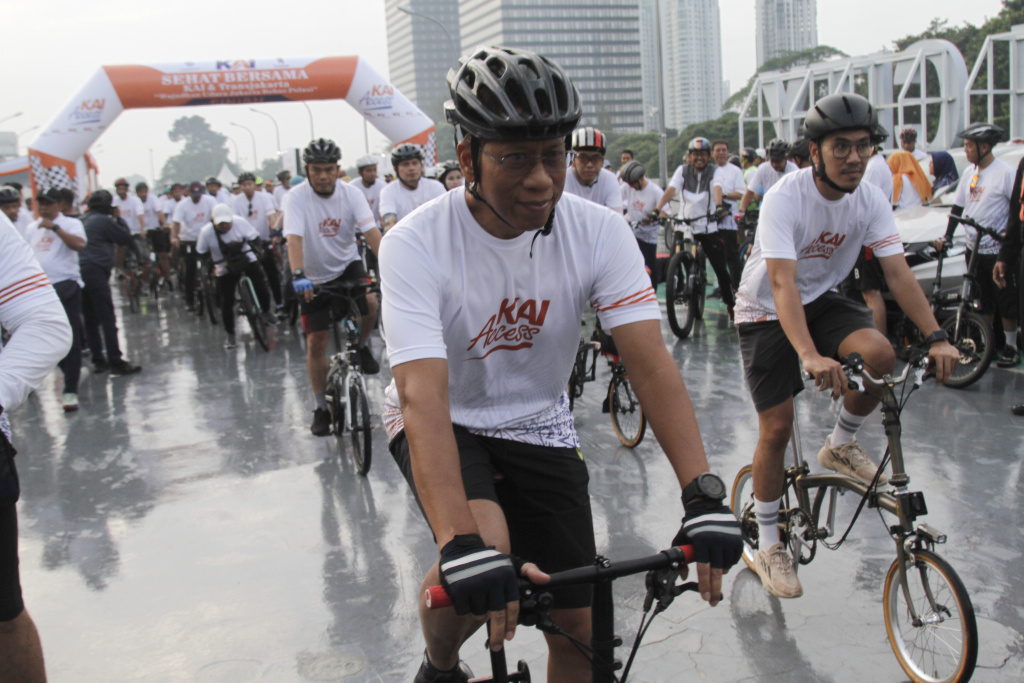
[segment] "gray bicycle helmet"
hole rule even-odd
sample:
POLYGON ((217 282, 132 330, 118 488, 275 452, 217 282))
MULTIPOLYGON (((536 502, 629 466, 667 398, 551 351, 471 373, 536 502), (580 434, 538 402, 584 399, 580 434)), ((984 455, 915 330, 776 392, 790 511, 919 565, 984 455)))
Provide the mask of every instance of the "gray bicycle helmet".
POLYGON ((425 158, 423 149, 420 145, 409 143, 404 143, 397 146, 392 150, 391 159, 393 167, 397 168, 402 161, 417 159, 423 162, 425 158))
POLYGON ((741 161, 740 156, 736 155, 737 154, 733 154, 728 157, 728 163, 730 163, 737 167, 741 167, 741 161))
POLYGON ((804 137, 799 137, 789 148, 788 157, 806 160, 810 159, 809 140, 804 137))
POLYGON ((303 150, 302 159, 304 164, 335 164, 339 162, 342 156, 340 148, 331 140, 320 138, 310 142, 308 146, 303 150))
POLYGON ((566 72, 551 60, 529 51, 496 46, 482 49, 460 59, 459 66, 449 71, 447 78, 451 99, 444 104, 446 120, 462 129, 463 135, 492 140, 545 140, 568 136, 575 129, 582 115, 580 96, 566 72))
POLYGON ((694 138, 688 143, 687 152, 702 151, 711 152, 712 148, 711 142, 707 138, 698 136, 694 138))
POLYGON ((805 118, 801 134, 812 141, 819 142, 827 135, 834 132, 846 130, 866 129, 870 132, 872 142, 878 144, 886 138, 878 138, 884 130, 879 127, 876 110, 865 97, 852 93, 838 93, 823 97, 816 102, 805 118))
POLYGON ((372 166, 377 166, 379 162, 378 158, 376 156, 367 154, 361 157, 357 160, 356 165, 357 170, 372 166))
POLYGON ((638 160, 632 160, 623 165, 620 171, 620 178, 626 183, 631 185, 637 182, 645 176, 645 167, 638 160))
POLYGON ((256 178, 254 173, 249 172, 243 172, 238 175, 237 180, 239 186, 242 182, 249 181, 255 182, 256 178))
POLYGON ((453 171, 457 170, 461 172, 460 164, 454 160, 449 160, 444 162, 437 167, 439 169, 437 178, 440 182, 444 183, 448 174, 453 171))
POLYGON ((16 188, 6 185, 0 188, 0 204, 4 204, 14 202, 20 203, 22 198, 20 192, 16 188))
POLYGON ((786 158, 789 154, 790 146, 783 138, 775 138, 770 141, 766 148, 766 155, 769 159, 776 160, 786 158))
POLYGON ((1003 128, 995 124, 979 122, 972 124, 962 131, 957 134, 957 137, 967 140, 986 143, 993 146, 1003 139, 1005 132, 1003 128))

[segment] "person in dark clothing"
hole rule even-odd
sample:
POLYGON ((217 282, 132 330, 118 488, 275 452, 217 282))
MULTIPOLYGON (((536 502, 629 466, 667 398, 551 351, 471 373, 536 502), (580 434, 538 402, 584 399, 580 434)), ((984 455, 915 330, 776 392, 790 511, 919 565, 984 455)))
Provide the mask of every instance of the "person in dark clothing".
POLYGON ((931 164, 930 173, 934 176, 935 180, 932 186, 933 194, 937 192, 940 188, 950 185, 955 186, 959 181, 959 174, 952 156, 949 153, 942 151, 931 152, 931 164))
POLYGON ((87 238, 87 246, 79 255, 81 277, 84 283, 83 310, 85 321, 87 342, 90 349, 95 373, 110 370, 113 377, 137 373, 142 367, 130 363, 123 358, 119 345, 116 318, 109 281, 114 264, 114 247, 118 245, 126 246, 132 244, 132 236, 126 223, 114 214, 111 194, 103 189, 92 193, 87 204, 88 209, 82 218, 87 238))
MULTIPOLYGON (((1020 272, 1024 224, 1024 159, 1019 163, 1011 196, 1010 211, 1004 240, 1001 246, 993 272, 993 280, 1000 289, 1008 287, 1020 287, 1024 282, 1024 273, 1020 272)), ((1024 402, 1011 406, 1011 413, 1024 416, 1024 402)), ((1024 292, 1020 292, 1018 299, 1024 309, 1024 292)), ((1024 320, 1024 310, 1021 310, 1017 320, 1024 320)))

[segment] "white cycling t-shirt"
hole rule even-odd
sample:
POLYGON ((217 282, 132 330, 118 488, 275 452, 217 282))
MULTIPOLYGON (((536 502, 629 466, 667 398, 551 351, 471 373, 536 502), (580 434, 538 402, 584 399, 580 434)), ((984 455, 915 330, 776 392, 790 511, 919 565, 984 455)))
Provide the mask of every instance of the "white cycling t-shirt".
POLYGON ((855 265, 862 246, 870 247, 878 258, 903 254, 903 245, 896 228, 891 206, 877 187, 863 183, 852 193, 834 201, 824 198, 814 183, 813 169, 807 168, 784 177, 763 200, 753 248, 745 267, 737 296, 735 314, 737 324, 778 319, 765 259, 797 260, 796 283, 803 305, 812 302, 843 281, 855 265))
POLYGON ((380 178, 376 178, 374 184, 369 187, 365 186, 361 177, 356 177, 348 183, 362 192, 374 215, 376 221, 380 223, 380 212, 379 212, 381 193, 384 187, 389 184, 380 178))
MULTIPOLYGON (((214 264, 214 275, 220 277, 227 274, 227 268, 218 241, 215 227, 212 222, 204 225, 197 240, 196 251, 200 254, 210 253, 214 264)), ((227 244, 235 242, 250 241, 259 237, 258 233, 252 225, 242 217, 238 215, 233 215, 231 228, 225 233, 220 234, 220 240, 227 244)), ((250 264, 258 259, 247 242, 242 248, 243 253, 246 253, 250 264)))
POLYGON ((894 190, 893 185, 893 175, 886 159, 882 154, 878 153, 872 156, 867 163, 864 175, 861 182, 867 182, 879 188, 892 204, 894 190))
POLYGON ((284 199, 285 195, 289 192, 291 188, 286 188, 282 185, 278 185, 274 188, 272 196, 277 207, 279 208, 283 206, 284 199))
POLYGON ((120 210, 120 216, 127 224, 132 235, 136 235, 140 234, 142 229, 139 218, 145 215, 145 210, 141 202, 137 196, 129 195, 122 199, 115 193, 113 196, 113 206, 120 210))
POLYGON ((204 194, 199 197, 199 202, 194 202, 190 196, 178 202, 172 220, 180 224, 178 239, 182 241, 197 241, 201 228, 212 219, 212 210, 218 204, 212 195, 204 194))
POLYGON ((623 209, 622 197, 620 193, 618 181, 614 173, 606 169, 602 169, 594 183, 589 186, 583 185, 577 178, 574 169, 570 166, 567 170, 565 178, 564 193, 572 194, 620 213, 623 209))
POLYGON ((738 230, 733 214, 733 208, 738 205, 739 200, 729 200, 725 195, 736 193, 743 194, 746 189, 742 170, 730 162, 722 166, 716 166, 711 187, 722 187, 723 203, 728 209, 728 214, 718 225, 718 230, 730 230, 734 231, 738 230))
MULTIPOLYGON (((51 283, 56 283, 69 280, 84 286, 80 273, 78 253, 69 248, 55 231, 45 228, 39 227, 41 219, 32 222, 24 234, 25 238, 51 283)), ((88 240, 81 220, 59 214, 53 222, 66 233, 88 240)))
POLYGON ((338 278, 349 264, 360 259, 355 232, 364 233, 376 227, 376 222, 362 193, 339 179, 330 198, 324 198, 316 194, 308 182, 290 190, 286 196, 284 212, 284 235, 295 235, 303 238, 303 268, 306 276, 314 284, 322 284, 338 278))
POLYGON ((237 216, 241 216, 255 228, 260 238, 265 242, 270 240, 270 219, 278 210, 271 195, 265 192, 254 192, 251 200, 243 193, 233 196, 230 205, 237 216))
MULTIPOLYGON (((991 228, 999 232, 1005 232, 1008 222, 1010 202, 1016 172, 1002 160, 995 159, 984 170, 979 170, 978 165, 971 165, 961 174, 954 200, 954 205, 964 207, 963 215, 972 218, 983 226, 991 228), (978 176, 974 189, 970 189, 976 174, 978 176)), ((998 254, 1001 245, 990 236, 984 235, 981 240, 978 250, 980 254, 998 254)), ((968 245, 972 245, 977 231, 971 226, 963 225, 968 239, 968 245)))
POLYGON ((748 189, 755 193, 763 196, 777 183, 786 175, 800 170, 793 162, 787 161, 784 171, 780 173, 774 169, 768 160, 759 165, 747 184, 748 189))
MULTIPOLYGON (((677 215, 682 218, 695 218, 713 212, 715 208, 711 191, 693 192, 683 189, 683 165, 679 165, 670 180, 669 186, 675 189, 679 200, 679 210, 677 215)), ((694 234, 712 234, 718 232, 718 224, 704 219, 693 222, 690 226, 694 234)), ((715 174, 714 168, 710 163, 704 170, 698 174, 698 186, 705 173, 715 174)), ((683 231, 683 225, 676 225, 676 232, 683 231)))
MULTIPOLYGON (((637 223, 643 220, 649 213, 655 209, 663 193, 663 189, 648 179, 646 187, 641 190, 636 190, 627 183, 622 183, 620 187, 621 198, 626 211, 627 219, 632 223, 637 223)), ((659 223, 654 222, 647 225, 637 225, 634 229, 634 234, 637 239, 649 243, 656 243, 658 238, 659 223)))
POLYGON ((176 208, 181 201, 181 199, 176 200, 170 196, 163 196, 160 201, 160 205, 164 214, 165 218, 168 225, 172 222, 176 208))
MULTIPOLYGON (((507 241, 487 233, 472 217, 463 192, 452 192, 409 215, 384 236, 380 253, 383 311, 391 367, 429 357, 448 361, 450 418, 475 433, 548 446, 579 447, 565 391, 580 339, 579 319, 588 301, 593 303, 605 331, 640 320, 659 320, 660 310, 637 243, 622 216, 569 194, 561 195, 550 235, 530 231, 507 241)), ((386 390, 384 421, 392 438, 404 427, 394 382, 386 390)))
POLYGON ((143 207, 145 225, 147 230, 160 228, 161 224, 158 211, 161 211, 162 202, 158 202, 157 198, 153 195, 149 193, 145 201, 139 200, 143 207))
POLYGON ((421 178, 415 190, 410 190, 398 180, 388 183, 381 189, 379 197, 379 215, 382 217, 393 213, 398 220, 402 220, 417 208, 438 197, 444 195, 446 191, 442 183, 432 179, 421 178))
POLYGON ((895 209, 899 209, 922 205, 923 201, 919 193, 907 174, 902 174, 902 186, 899 198, 895 205, 895 209))

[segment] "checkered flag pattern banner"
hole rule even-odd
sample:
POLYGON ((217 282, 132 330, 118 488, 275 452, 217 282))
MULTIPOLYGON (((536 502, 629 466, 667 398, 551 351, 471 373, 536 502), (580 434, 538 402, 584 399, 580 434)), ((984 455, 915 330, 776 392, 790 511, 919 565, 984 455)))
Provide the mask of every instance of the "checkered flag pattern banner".
POLYGON ((437 155, 436 132, 437 131, 429 133, 427 143, 425 147, 426 166, 431 166, 438 163, 437 155))
POLYGON ((29 159, 32 173, 36 183, 37 191, 42 192, 51 188, 68 189, 77 192, 77 180, 69 176, 66 169, 62 166, 58 165, 48 168, 44 166, 41 157, 31 154, 29 159))

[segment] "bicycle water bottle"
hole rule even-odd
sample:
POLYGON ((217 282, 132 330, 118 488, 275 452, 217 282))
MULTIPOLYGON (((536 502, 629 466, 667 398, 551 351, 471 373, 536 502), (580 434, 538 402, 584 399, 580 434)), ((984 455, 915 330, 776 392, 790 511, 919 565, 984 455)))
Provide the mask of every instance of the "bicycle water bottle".
POLYGON ((353 318, 349 317, 345 317, 342 322, 343 327, 347 334, 352 335, 357 334, 359 329, 358 324, 353 318))

